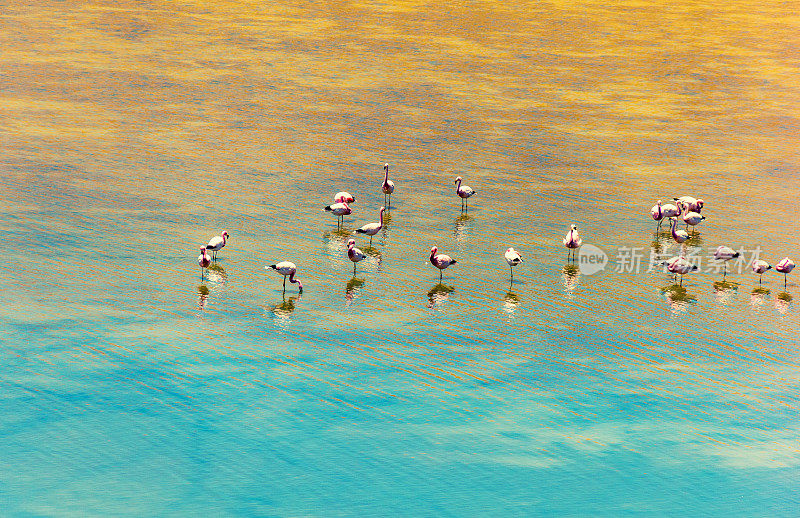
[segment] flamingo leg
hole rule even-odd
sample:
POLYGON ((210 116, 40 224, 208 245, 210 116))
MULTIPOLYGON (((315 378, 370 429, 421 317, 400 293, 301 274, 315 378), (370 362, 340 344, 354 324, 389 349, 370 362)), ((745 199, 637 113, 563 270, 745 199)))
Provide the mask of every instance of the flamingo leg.
POLYGON ((724 282, 725 282, 727 266, 727 263, 724 263, 723 281, 724 282))
POLYGON ((785 284, 784 286, 786 292, 787 286, 787 278, 785 273, 785 284))
POLYGON ((372 242, 373 236, 370 236, 370 247, 372 246, 372 242))
POLYGON ((283 290, 285 293, 286 285, 286 276, 284 276, 283 283, 283 290))
POLYGON ((442 275, 443 271, 441 269, 440 271, 440 284, 442 281, 442 275))
POLYGON ((354 269, 353 274, 355 278, 356 272, 356 264, 354 261, 353 265, 354 263, 354 269))
POLYGON ((510 266, 511 272, 511 281, 513 284, 513 266, 510 266))

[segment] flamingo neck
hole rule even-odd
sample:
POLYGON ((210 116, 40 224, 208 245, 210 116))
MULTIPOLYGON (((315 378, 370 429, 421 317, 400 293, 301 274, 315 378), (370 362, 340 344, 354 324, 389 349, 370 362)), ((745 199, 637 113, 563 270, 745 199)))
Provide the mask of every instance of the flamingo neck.
POLYGON ((457 190, 460 190, 461 185, 462 181, 460 178, 456 180, 457 190))
POLYGON ((383 207, 380 211, 380 226, 383 227, 384 221, 384 213, 385 209, 383 207))
POLYGON ((388 183, 388 170, 389 170, 388 166, 385 166, 384 168, 385 174, 384 181, 384 185, 387 185, 388 183))

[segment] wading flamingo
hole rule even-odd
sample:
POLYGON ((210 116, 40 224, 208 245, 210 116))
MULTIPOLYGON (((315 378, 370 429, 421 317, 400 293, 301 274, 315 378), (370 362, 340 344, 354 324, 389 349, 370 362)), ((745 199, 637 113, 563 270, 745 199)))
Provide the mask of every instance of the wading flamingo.
POLYGON ((391 195, 394 192, 395 186, 394 182, 393 182, 388 179, 389 165, 388 163, 384 163, 384 169, 385 175, 384 180, 381 186, 383 192, 385 196, 385 207, 390 207, 390 203, 391 195))
POLYGON ((677 228, 677 217, 671 217, 671 234, 676 243, 681 244, 685 242, 689 237, 687 232, 681 229, 679 231, 677 228))
POLYGON ((284 293, 286 288, 286 280, 288 276, 290 282, 298 284, 299 293, 303 293, 303 286, 301 281, 295 279, 294 277, 296 273, 296 265, 293 263, 288 261, 284 261, 279 263, 267 266, 265 266, 265 269, 272 269, 284 276, 283 283, 283 287, 284 293))
POLYGON ((355 247, 355 240, 351 238, 348 242, 348 250, 347 254, 349 259, 353 262, 354 267, 353 274, 355 277, 356 273, 356 264, 362 260, 366 257, 362 250, 355 247))
POLYGON ((474 191, 471 187, 467 186, 461 186, 462 179, 459 175, 455 181, 457 188, 457 192, 458 196, 462 199, 462 211, 467 211, 467 199, 474 195, 476 191, 474 191))
POLYGON ((373 236, 380 232, 383 227, 384 219, 383 215, 386 208, 381 206, 379 213, 380 217, 380 223, 370 223, 363 226, 355 231, 357 233, 366 234, 370 236, 370 248, 372 245, 372 240, 373 236))
POLYGON ((662 222, 664 215, 662 208, 662 204, 661 200, 658 200, 656 205, 652 207, 651 211, 651 215, 652 219, 658 222, 657 229, 661 227, 662 222))
POLYGON ((775 269, 779 272, 784 274, 785 280, 785 284, 784 289, 786 290, 787 283, 786 276, 795 268, 795 264, 790 258, 786 257, 776 264, 775 269))
POLYGON ((568 232, 563 240, 563 244, 568 250, 568 261, 571 255, 574 261, 574 251, 582 245, 582 239, 579 237, 577 228, 575 225, 571 225, 571 230, 568 232))
POLYGON ((352 213, 352 211, 349 206, 347 202, 342 202, 340 203, 336 203, 325 207, 324 211, 329 211, 337 216, 337 227, 343 223, 343 217, 352 213))
POLYGON ((341 191, 343 192, 337 192, 334 198, 334 203, 351 203, 355 202, 355 197, 348 192, 341 191))
POLYGON ((704 205, 704 200, 695 198, 690 196, 684 196, 677 198, 673 198, 674 201, 676 201, 678 206, 683 204, 688 206, 689 211, 694 212, 700 213, 704 205))
POLYGON ((719 246, 714 253, 714 259, 719 261, 722 260, 724 265, 723 282, 725 279, 727 267, 727 262, 734 258, 738 258, 740 255, 740 253, 727 246, 719 246))
POLYGON ((681 275, 680 285, 682 286, 683 276, 688 273, 696 270, 699 268, 690 262, 682 256, 676 256, 665 262, 668 271, 672 273, 681 275))
POLYGON ((762 284, 762 274, 773 267, 763 260, 758 259, 753 261, 752 265, 752 269, 754 273, 758 273, 760 275, 759 280, 759 284, 762 284))
POLYGON ((205 246, 200 248, 201 254, 198 258, 198 264, 201 268, 201 280, 204 275, 204 270, 210 266, 211 262, 211 256, 207 252, 205 246))
POLYGON ((206 249, 213 252, 212 260, 216 260, 217 251, 221 250, 226 244, 229 235, 227 231, 223 231, 220 236, 216 236, 210 239, 209 243, 206 245, 206 249))
POLYGON ((504 255, 506 261, 509 265, 511 269, 511 280, 513 283, 513 267, 518 265, 519 263, 523 262, 521 255, 512 247, 507 250, 504 255))
POLYGON ((679 202, 679 207, 681 210, 681 215, 683 220, 686 224, 687 231, 689 226, 693 227, 693 234, 695 231, 695 227, 703 220, 707 218, 696 212, 690 210, 690 205, 686 203, 679 202))
POLYGON ((440 284, 442 280, 442 271, 451 265, 457 263, 457 261, 449 256, 444 254, 437 254, 438 248, 435 246, 431 249, 429 258, 431 263, 440 270, 440 284))

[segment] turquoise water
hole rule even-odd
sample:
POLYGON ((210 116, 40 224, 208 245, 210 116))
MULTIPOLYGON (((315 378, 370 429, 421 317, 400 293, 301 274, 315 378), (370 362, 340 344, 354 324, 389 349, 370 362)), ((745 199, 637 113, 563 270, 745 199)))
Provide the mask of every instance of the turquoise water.
POLYGON ((785 255, 800 259, 797 226, 798 55, 788 42, 797 22, 755 5, 735 2, 707 20, 692 2, 667 7, 537 4, 516 8, 491 4, 444 13, 434 6, 332 4, 324 8, 150 3, 145 7, 123 3, 9 8, 3 33, 10 51, 4 53, 1 199, 6 250, 0 269, 3 391, 0 406, 0 500, 4 514, 19 516, 82 515, 711 515, 792 516, 798 501, 798 283, 768 271, 762 292, 749 269, 727 275, 737 287, 715 288, 722 275, 703 270, 686 276, 681 292, 663 271, 618 272, 618 251, 637 247, 645 257, 676 254, 648 216, 654 200, 694 193, 707 201, 696 244, 706 253, 720 244, 756 249, 773 265, 785 255), (384 160, 396 185, 390 221, 353 279, 343 234, 323 208, 340 189, 356 194, 347 230, 377 219, 384 160), (590 276, 569 270, 561 240, 571 224, 612 259, 606 270, 590 276), (197 248, 224 229, 232 235, 216 270, 201 279, 197 248), (306 289, 301 296, 263 266, 293 260, 306 289), (427 258, 432 245, 459 260, 440 280, 427 258), (478 192, 462 218, 453 180, 457 174, 478 192), (525 257, 512 285, 502 254, 511 245, 525 257))

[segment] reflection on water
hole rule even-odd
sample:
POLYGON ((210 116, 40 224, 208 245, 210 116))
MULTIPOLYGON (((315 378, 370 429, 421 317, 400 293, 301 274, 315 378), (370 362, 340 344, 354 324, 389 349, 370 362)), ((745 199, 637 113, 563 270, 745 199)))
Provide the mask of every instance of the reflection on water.
POLYGON ((462 246, 466 240, 470 237, 471 228, 470 222, 474 220, 474 218, 466 213, 462 213, 459 217, 455 218, 453 235, 457 244, 459 251, 463 250, 462 246))
POLYGON ((301 300, 302 295, 299 294, 291 296, 287 299, 284 291, 281 302, 271 307, 270 312, 273 317, 275 325, 280 328, 286 330, 291 322, 291 314, 295 311, 297 302, 301 300))
POLYGON ((431 309, 439 309, 449 298, 454 291, 454 287, 448 286, 442 283, 439 283, 430 289, 427 294, 428 298, 428 302, 426 306, 431 309))
POLYGON ((364 280, 353 277, 347 282, 346 287, 345 297, 348 305, 354 300, 360 296, 360 288, 365 284, 364 280))
POLYGON ((505 312, 512 318, 517 309, 521 301, 521 297, 515 293, 509 291, 504 297, 504 302, 502 307, 505 312))
POLYGON ((688 293, 686 288, 679 284, 674 284, 669 286, 661 288, 661 290, 669 304, 670 309, 672 313, 684 312, 688 309, 689 305, 693 304, 697 302, 697 297, 688 293))
POLYGON ((199 295, 198 304, 198 309, 204 310, 206 306, 208 301, 209 291, 208 287, 205 285, 199 285, 198 288, 199 295))
POLYGON ((578 286, 580 274, 579 273, 579 268, 576 264, 568 263, 563 266, 562 271, 562 281, 568 299, 574 297, 574 289, 578 286))

